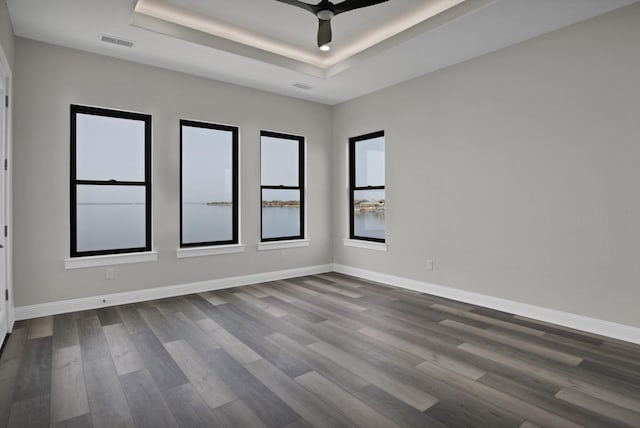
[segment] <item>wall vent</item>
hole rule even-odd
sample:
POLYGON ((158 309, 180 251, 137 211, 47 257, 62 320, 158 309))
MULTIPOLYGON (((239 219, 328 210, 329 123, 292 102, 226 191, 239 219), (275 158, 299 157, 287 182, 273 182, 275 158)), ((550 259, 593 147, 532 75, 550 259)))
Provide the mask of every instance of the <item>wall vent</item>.
POLYGON ((104 42, 118 45, 131 48, 134 44, 133 42, 121 39, 111 36, 106 35, 102 35, 101 37, 101 41, 104 42))
POLYGON ((296 83, 292 85, 294 87, 305 90, 309 90, 312 89, 312 86, 307 85, 300 83, 296 83))

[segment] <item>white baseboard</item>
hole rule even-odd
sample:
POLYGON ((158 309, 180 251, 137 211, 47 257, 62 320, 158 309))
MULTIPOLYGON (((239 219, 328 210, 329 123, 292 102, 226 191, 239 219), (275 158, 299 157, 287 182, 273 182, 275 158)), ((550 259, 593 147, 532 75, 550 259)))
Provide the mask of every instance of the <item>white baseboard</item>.
POLYGON ((333 265, 328 264, 270 272, 231 277, 170 286, 154 288, 82 298, 19 307, 15 308, 15 320, 21 320, 72 312, 151 300, 203 292, 290 278, 328 272, 332 271, 333 265))
POLYGON ((415 280, 338 264, 334 264, 332 269, 336 272, 395 286, 438 296, 458 301, 489 308, 537 320, 634 343, 640 344, 640 328, 575 314, 528 304, 490 296, 463 290, 437 285, 415 280))
POLYGON ((361 278, 442 297, 506 312, 558 325, 634 343, 640 344, 640 328, 528 304, 415 280, 339 264, 328 264, 293 269, 247 275, 155 288, 32 305, 15 307, 15 320, 20 320, 71 312, 158 299, 234 287, 333 271, 361 278))

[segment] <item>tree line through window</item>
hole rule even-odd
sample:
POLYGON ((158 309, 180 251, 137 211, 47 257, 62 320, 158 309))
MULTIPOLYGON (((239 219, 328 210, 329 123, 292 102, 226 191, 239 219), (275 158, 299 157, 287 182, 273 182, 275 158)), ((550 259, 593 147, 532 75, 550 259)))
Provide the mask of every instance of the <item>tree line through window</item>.
MULTIPOLYGON (((70 183, 71 257, 78 257, 151 251, 151 115, 77 105, 71 105, 71 160, 70 183)), ((239 128, 230 126, 180 119, 180 248, 239 244, 239 128)), ((261 242, 305 239, 305 137, 261 130, 260 137, 261 242)), ((384 133, 380 132, 349 139, 350 187, 350 238, 384 242, 384 133)))

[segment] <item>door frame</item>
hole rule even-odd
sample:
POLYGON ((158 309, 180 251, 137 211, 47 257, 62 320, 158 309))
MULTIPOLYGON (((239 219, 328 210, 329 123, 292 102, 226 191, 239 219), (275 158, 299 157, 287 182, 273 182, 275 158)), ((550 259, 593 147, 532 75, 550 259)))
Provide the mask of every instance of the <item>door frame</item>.
MULTIPOLYGON (((13 293, 13 265, 12 261, 13 255, 13 178, 12 169, 13 161, 12 157, 13 153, 12 110, 13 103, 12 82, 12 71, 3 47, 0 44, 0 77, 5 83, 5 91, 9 98, 8 108, 6 106, 5 141, 4 155, 8 166, 6 172, 4 169, 4 160, 0 159, 0 172, 5 174, 4 181, 5 190, 4 194, 5 202, 4 206, 5 212, 5 224, 9 230, 5 241, 5 256, 6 260, 5 281, 7 289, 9 293, 9 299, 6 303, 7 323, 8 334, 12 331, 15 320, 15 315, 13 293)), ((0 298, 4 299, 5 295, 1 295, 0 298)), ((0 225, 0 232, 1 230, 4 225, 0 225)), ((0 100, 3 104, 5 100, 0 100)), ((4 294, 4 289, 0 293, 4 294)))

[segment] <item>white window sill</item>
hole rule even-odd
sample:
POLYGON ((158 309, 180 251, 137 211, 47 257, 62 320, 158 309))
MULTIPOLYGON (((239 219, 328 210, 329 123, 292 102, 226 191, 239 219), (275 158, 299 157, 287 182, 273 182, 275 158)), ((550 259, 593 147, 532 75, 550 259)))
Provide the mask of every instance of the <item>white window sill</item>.
POLYGON ((72 258, 65 259, 65 269, 85 268, 103 266, 124 264, 148 262, 156 262, 159 254, 155 251, 149 251, 151 252, 130 253, 103 255, 72 258))
POLYGON ((388 247, 386 243, 382 243, 370 241, 363 240, 349 239, 343 239, 344 246, 351 247, 361 248, 378 251, 388 251, 388 247))
POLYGON ((270 250, 274 250, 290 248, 303 247, 307 247, 311 244, 309 240, 285 240, 283 241, 278 241, 262 242, 257 245, 257 250, 261 251, 270 250))
POLYGON ((184 258, 206 256, 212 255, 229 254, 240 253, 244 252, 245 246, 242 244, 233 244, 229 245, 212 246, 202 247, 194 247, 178 248, 176 251, 176 258, 184 258))

